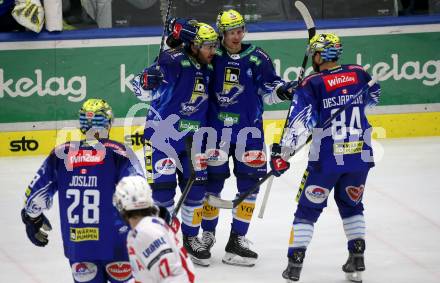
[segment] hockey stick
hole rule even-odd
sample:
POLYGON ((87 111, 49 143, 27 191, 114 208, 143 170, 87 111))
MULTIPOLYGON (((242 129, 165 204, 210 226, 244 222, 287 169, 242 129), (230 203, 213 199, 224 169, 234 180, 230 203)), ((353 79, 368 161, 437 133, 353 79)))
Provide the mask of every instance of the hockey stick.
MULTIPOLYGON (((259 186, 262 184, 273 175, 273 171, 271 170, 257 183, 250 189, 242 194, 237 198, 231 201, 222 199, 213 195, 208 195, 207 200, 210 205, 220 208, 230 209, 234 208, 250 195, 259 189, 259 186)), ((327 128, 331 124, 334 119, 338 117, 340 113, 344 111, 351 106, 352 102, 354 101, 368 91, 368 89, 376 83, 381 76, 380 74, 372 79, 365 85, 354 95, 340 108, 323 123, 322 129, 327 128)), ((306 142, 302 144, 291 153, 288 158, 294 156, 296 152, 300 151, 304 146, 312 140, 312 135, 309 135, 306 142)), ((301 133, 299 136, 303 135, 301 133)))
MULTIPOLYGON (((313 20, 309 11, 305 5, 300 1, 295 1, 295 6, 301 15, 306 25, 308 33, 308 39, 307 45, 310 40, 316 33, 316 28, 313 20)), ((258 216, 259 218, 263 218, 266 206, 271 189, 274 180, 274 176, 271 176, 267 185, 261 206, 258 216)), ((298 78, 298 85, 302 81, 305 73, 305 69, 307 65, 308 59, 308 50, 306 50, 298 78)), ((288 118, 290 114, 291 107, 290 106, 284 123, 283 132, 281 135, 281 138, 284 134, 284 128, 287 122, 288 118)))
POLYGON ((179 211, 191 188, 194 183, 196 178, 195 173, 193 162, 194 160, 193 156, 192 151, 193 136, 191 135, 186 138, 185 143, 185 147, 186 151, 189 155, 189 159, 190 169, 191 170, 189 179, 188 179, 185 187, 175 207, 171 216, 171 221, 175 218, 176 218, 179 211))
MULTIPOLYGON (((163 28, 161 40, 160 45, 159 53, 157 58, 157 62, 159 62, 159 60, 160 56, 164 49, 165 42, 165 38, 167 27, 167 23, 169 18, 172 2, 172 0, 168 0, 168 5, 166 11, 165 17, 163 17, 163 28)), ((160 70, 160 68, 158 64, 156 67, 157 70, 160 70)), ((162 6, 163 0, 161 0, 161 8, 162 6)))

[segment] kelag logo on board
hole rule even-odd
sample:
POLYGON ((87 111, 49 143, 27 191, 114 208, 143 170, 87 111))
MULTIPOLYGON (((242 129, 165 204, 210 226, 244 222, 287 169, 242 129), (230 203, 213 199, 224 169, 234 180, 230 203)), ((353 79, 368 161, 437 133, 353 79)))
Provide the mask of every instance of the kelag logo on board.
POLYGON ((29 140, 24 136, 20 139, 22 140, 12 140, 10 143, 10 151, 14 152, 23 151, 33 151, 37 150, 39 145, 38 141, 30 139, 29 140))
POLYGON ((47 95, 52 96, 67 96, 67 99, 72 102, 81 102, 86 96, 87 91, 86 80, 86 76, 74 76, 70 78, 61 77, 44 77, 42 69, 35 69, 34 72, 35 76, 27 77, 20 77, 15 81, 7 76, 5 70, 0 68, 0 98, 7 96, 12 98, 19 97, 28 97, 34 95, 43 96, 47 95))

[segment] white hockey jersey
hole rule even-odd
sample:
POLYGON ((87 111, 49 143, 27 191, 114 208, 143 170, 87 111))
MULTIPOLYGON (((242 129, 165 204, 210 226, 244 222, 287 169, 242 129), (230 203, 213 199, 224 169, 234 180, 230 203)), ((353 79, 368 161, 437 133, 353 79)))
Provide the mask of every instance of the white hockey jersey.
POLYGON ((185 249, 181 245, 176 233, 168 226, 162 218, 156 217, 144 217, 135 228, 128 233, 127 244, 129 256, 135 283, 195 283, 194 268, 185 249))

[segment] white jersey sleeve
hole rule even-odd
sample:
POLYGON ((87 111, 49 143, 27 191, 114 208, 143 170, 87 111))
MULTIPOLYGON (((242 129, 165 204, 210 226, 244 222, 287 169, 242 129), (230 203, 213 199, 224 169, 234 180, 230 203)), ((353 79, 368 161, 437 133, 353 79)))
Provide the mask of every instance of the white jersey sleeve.
POLYGON ((146 282, 159 283, 194 283, 194 268, 185 249, 181 247, 179 240, 176 235, 160 217, 144 217, 134 229, 129 232, 127 240, 127 245, 134 278, 136 283, 146 282))

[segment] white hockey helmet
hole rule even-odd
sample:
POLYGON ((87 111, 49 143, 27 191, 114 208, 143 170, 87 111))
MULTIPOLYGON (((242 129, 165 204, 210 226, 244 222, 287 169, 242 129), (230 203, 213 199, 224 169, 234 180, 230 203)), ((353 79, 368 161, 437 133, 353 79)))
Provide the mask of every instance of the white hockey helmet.
POLYGON ((113 196, 113 205, 120 211, 127 211, 144 209, 155 206, 151 195, 151 190, 148 186, 147 182, 144 177, 140 176, 128 176, 121 179, 119 183, 117 184, 115 192, 113 196))

